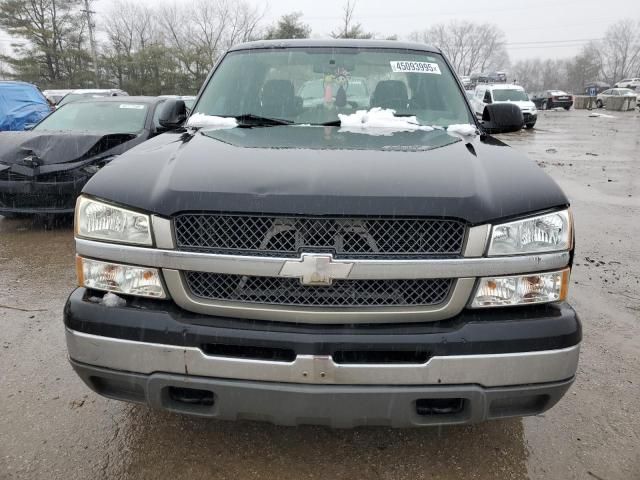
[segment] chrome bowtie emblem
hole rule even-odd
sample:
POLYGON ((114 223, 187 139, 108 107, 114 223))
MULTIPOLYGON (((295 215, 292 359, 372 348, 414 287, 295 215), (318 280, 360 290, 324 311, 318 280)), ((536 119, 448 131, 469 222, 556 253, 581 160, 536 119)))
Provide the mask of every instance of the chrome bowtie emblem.
POLYGON ((325 286, 331 285, 333 280, 340 279, 347 279, 353 266, 353 263, 334 261, 332 256, 327 254, 303 254, 300 260, 293 260, 285 262, 280 272, 280 276, 299 278, 302 284, 306 285, 325 286))

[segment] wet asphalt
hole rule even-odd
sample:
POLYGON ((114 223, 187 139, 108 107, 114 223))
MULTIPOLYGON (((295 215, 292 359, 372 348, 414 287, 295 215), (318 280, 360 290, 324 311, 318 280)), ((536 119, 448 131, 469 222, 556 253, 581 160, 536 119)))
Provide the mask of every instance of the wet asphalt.
POLYGON ((583 320, 584 338, 577 381, 559 405, 542 415, 521 419, 510 419, 469 426, 404 430, 373 428, 334 431, 323 427, 286 428, 251 422, 226 422, 187 417, 100 398, 83 385, 67 363, 61 308, 75 283, 73 234, 70 222, 53 225, 39 221, 0 219, 0 479, 309 479, 563 479, 640 480, 640 113, 612 113, 617 118, 589 118, 586 111, 541 112, 537 129, 501 136, 507 142, 544 168, 570 196, 576 221, 577 243, 570 299, 583 320))

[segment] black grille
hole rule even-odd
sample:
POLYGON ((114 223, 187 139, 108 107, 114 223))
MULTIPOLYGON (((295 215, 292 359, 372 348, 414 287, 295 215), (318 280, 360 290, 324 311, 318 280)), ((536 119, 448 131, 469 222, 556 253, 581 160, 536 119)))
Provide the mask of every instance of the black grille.
POLYGON ((213 253, 292 257, 297 257, 302 252, 330 252, 337 258, 416 258, 439 255, 457 255, 461 253, 465 232, 465 224, 455 220, 427 219, 344 218, 288 217, 212 214, 183 214, 175 217, 175 231, 178 249, 213 253))
POLYGON ((425 306, 440 305, 448 296, 452 283, 452 279, 371 280, 336 280, 329 286, 304 286, 298 279, 292 278, 248 276, 185 271, 186 282, 193 295, 205 299, 276 305, 301 306, 336 307, 425 306))

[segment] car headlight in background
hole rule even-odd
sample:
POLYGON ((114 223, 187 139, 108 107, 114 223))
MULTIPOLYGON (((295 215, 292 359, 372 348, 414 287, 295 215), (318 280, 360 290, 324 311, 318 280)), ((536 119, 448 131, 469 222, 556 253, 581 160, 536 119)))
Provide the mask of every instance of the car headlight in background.
POLYGON ((568 293, 570 272, 568 268, 561 271, 546 273, 531 274, 519 276, 509 276, 480 279, 471 306, 473 308, 501 307, 556 302, 565 300, 568 293))
POLYGON ((88 288, 121 294, 164 299, 166 296, 158 269, 118 264, 94 260, 76 256, 76 268, 79 286, 88 288))
POLYGON ((492 226, 491 239, 488 254, 490 256, 527 254, 571 250, 572 245, 572 218, 569 209, 497 225, 492 226))
POLYGON ((76 206, 75 229, 76 235, 90 239, 110 241, 120 243, 147 245, 153 245, 149 215, 132 211, 86 197, 82 196, 78 200, 76 206))

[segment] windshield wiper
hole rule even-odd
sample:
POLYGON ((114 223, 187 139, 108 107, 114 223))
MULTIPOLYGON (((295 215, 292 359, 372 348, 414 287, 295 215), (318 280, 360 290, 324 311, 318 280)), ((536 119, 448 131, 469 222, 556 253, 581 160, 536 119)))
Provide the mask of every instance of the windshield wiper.
POLYGON ((249 113, 235 116, 233 117, 239 122, 238 127, 267 126, 290 125, 294 123, 293 121, 284 119, 265 117, 249 113))

